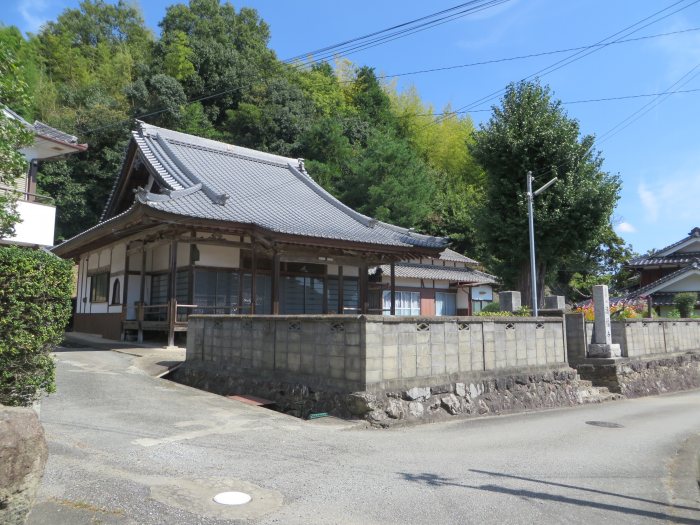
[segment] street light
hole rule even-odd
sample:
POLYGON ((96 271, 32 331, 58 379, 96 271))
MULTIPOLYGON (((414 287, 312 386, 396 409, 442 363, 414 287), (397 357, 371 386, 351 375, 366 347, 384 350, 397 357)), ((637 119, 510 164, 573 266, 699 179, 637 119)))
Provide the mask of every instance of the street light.
POLYGON ((550 180, 537 190, 533 192, 532 187, 532 183, 534 179, 530 170, 527 174, 527 187, 528 207, 529 229, 530 252, 531 274, 531 292, 534 317, 538 316, 537 286, 536 277, 535 249, 534 234, 534 219, 533 204, 534 198, 546 190, 557 181, 557 176, 550 180))

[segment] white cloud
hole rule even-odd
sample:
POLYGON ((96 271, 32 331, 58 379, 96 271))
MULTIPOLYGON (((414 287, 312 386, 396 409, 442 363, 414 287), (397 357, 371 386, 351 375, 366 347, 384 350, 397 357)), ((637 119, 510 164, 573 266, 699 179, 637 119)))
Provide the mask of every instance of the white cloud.
POLYGON ((623 233, 635 233, 637 230, 633 225, 627 222, 620 222, 615 228, 618 232, 623 233))
POLYGON ((649 222, 655 222, 658 220, 659 210, 659 204, 656 193, 651 191, 643 181, 638 187, 638 191, 639 197, 644 208, 649 222))
POLYGON ((49 18, 47 11, 49 7, 49 2, 46 0, 21 0, 16 8, 26 23, 22 29, 26 32, 31 32, 36 33, 40 28, 49 18))

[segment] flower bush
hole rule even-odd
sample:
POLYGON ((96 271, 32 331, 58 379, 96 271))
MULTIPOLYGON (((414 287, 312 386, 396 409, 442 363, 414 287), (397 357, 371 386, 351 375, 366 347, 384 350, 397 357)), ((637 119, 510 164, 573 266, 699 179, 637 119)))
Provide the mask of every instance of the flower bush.
MULTIPOLYGON (((620 300, 611 304, 610 309, 611 319, 631 319, 644 317, 647 309, 647 298, 643 296, 640 297, 620 300)), ((577 307, 572 311, 583 313, 586 321, 593 321, 595 318, 594 302, 591 299, 587 304, 577 307)))

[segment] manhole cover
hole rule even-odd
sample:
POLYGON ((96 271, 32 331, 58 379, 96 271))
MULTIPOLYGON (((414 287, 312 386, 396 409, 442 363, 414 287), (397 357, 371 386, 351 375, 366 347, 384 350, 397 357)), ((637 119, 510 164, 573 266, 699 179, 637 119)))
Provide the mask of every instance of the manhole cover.
POLYGON ((608 428, 623 428, 623 425, 616 423, 612 422, 600 421, 586 421, 585 423, 589 425, 594 426, 608 428))
POLYGON ((241 492, 224 492, 216 495, 213 499, 215 502, 224 505, 241 505, 249 503, 253 499, 249 494, 241 492))

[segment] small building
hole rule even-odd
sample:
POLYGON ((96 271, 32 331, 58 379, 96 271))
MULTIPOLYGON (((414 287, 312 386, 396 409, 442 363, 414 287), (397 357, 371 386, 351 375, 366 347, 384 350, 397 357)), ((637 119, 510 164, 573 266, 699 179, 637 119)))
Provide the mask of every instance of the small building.
POLYGON ((187 331, 187 318, 191 313, 220 314, 329 314, 370 313, 368 281, 370 266, 393 266, 399 261, 436 257, 447 247, 447 239, 423 235, 367 217, 344 205, 319 186, 306 172, 303 160, 283 157, 139 123, 99 224, 53 248, 55 254, 75 260, 79 264, 77 303, 74 324, 76 331, 98 333, 108 338, 141 337, 145 331, 166 332, 171 345, 177 331, 187 331))
POLYGON ((20 149, 29 163, 29 168, 25 176, 18 178, 13 187, 0 187, 0 191, 15 194, 17 198, 17 210, 21 220, 15 225, 15 234, 11 237, 0 239, 0 243, 29 246, 53 247, 56 211, 53 199, 49 196, 37 194, 37 185, 36 176, 40 161, 61 159, 70 154, 81 152, 87 150, 87 144, 80 144, 77 138, 38 121, 31 124, 8 108, 2 108, 3 116, 18 121, 34 134, 33 144, 20 149))
MULTIPOLYGON (((700 227, 695 227, 689 232, 688 236, 666 247, 656 251, 649 255, 641 256, 631 260, 627 266, 638 271, 640 275, 640 287, 632 292, 629 297, 649 296, 656 311, 661 315, 665 315, 674 308, 674 296, 680 292, 689 292, 700 293, 700 227)), ((700 308, 699 301, 695 307, 700 308)))
POLYGON ((392 271, 389 265, 380 266, 370 271, 370 294, 371 306, 377 309, 381 308, 384 314, 392 315, 439 316, 472 315, 481 311, 484 306, 494 300, 493 286, 496 282, 496 277, 479 270, 480 263, 448 248, 441 252, 438 257, 424 257, 394 264, 395 300, 395 310, 391 311, 391 293, 392 271))

